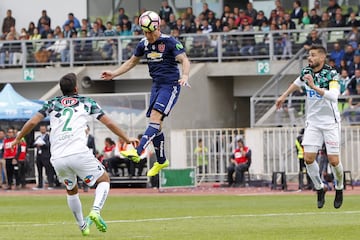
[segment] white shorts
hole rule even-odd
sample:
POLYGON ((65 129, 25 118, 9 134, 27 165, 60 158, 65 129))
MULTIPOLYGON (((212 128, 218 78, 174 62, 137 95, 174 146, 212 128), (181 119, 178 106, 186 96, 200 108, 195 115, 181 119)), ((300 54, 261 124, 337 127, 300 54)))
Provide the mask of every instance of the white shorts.
POLYGON ((325 142, 327 153, 328 154, 338 155, 340 151, 340 132, 341 130, 340 123, 333 123, 335 124, 321 125, 307 124, 305 130, 303 139, 302 144, 304 147, 304 152, 312 153, 316 153, 320 149, 324 142, 325 142))
POLYGON ((93 154, 91 150, 90 151, 72 155, 56 159, 51 159, 52 164, 60 181, 65 184, 68 190, 72 190, 77 184, 77 176, 81 178, 88 186, 93 186, 99 177, 100 177, 105 173, 104 167, 93 154))

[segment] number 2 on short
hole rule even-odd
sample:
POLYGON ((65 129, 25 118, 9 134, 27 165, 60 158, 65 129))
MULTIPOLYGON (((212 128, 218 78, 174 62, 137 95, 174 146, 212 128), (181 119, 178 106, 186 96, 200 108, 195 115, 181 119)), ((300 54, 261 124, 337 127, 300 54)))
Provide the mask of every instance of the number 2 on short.
POLYGON ((63 111, 63 115, 67 117, 66 118, 64 126, 62 130, 63 131, 71 131, 72 129, 72 128, 68 126, 73 115, 73 110, 70 108, 65 108, 63 111))

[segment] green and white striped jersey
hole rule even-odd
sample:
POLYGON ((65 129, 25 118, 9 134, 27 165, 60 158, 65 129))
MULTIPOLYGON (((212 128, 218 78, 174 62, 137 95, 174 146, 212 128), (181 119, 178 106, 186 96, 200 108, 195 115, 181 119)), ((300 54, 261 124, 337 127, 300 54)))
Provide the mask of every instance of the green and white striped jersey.
POLYGON ((47 101, 39 111, 43 115, 50 118, 50 138, 52 159, 55 159, 73 154, 89 151, 87 144, 87 139, 85 131, 87 124, 90 115, 98 119, 105 114, 104 113, 100 106, 92 98, 76 95, 71 96, 59 96, 47 101))
MULTIPOLYGON (((325 64, 323 68, 318 72, 313 72, 312 68, 308 67, 303 68, 301 73, 299 77, 294 82, 297 86, 306 88, 306 121, 311 123, 324 125, 333 123, 340 122, 340 114, 338 108, 338 101, 331 100, 324 97, 317 93, 315 90, 311 89, 303 79, 306 74, 311 74, 313 77, 315 85, 329 92, 331 85, 330 81, 334 83, 339 82, 339 75, 336 70, 325 64)), ((337 90, 339 91, 338 96, 340 93, 340 89, 337 90)), ((338 83, 337 85, 338 89, 339 87, 338 83)))

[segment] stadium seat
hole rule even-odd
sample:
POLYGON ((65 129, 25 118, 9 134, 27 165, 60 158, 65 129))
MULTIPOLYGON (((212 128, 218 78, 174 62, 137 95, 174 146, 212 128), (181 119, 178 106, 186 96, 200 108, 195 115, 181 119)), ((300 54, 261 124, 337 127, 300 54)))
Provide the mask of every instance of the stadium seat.
POLYGON ((329 37, 328 42, 336 42, 344 38, 344 31, 331 31, 329 37))

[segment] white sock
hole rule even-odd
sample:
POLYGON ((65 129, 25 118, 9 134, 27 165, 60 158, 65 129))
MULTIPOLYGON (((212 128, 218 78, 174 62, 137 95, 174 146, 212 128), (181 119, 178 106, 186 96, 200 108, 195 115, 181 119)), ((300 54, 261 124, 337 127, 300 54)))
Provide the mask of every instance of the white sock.
POLYGON ((317 162, 315 161, 311 164, 307 164, 305 163, 307 170, 307 172, 311 179, 314 185, 314 187, 317 191, 318 190, 324 187, 324 185, 320 177, 319 168, 319 166, 317 162))
POLYGON ((103 207, 108 195, 110 187, 110 183, 108 182, 102 182, 97 185, 95 193, 95 197, 93 205, 93 210, 100 212, 100 211, 103 207))
POLYGON ((83 218, 82 207, 81 200, 80 202, 79 194, 74 194, 76 195, 67 195, 67 201, 68 205, 72 212, 77 222, 80 227, 84 225, 85 223, 83 218))
POLYGON ((343 189, 343 167, 341 162, 338 162, 340 163, 336 166, 335 167, 331 165, 331 168, 334 175, 335 181, 336 179, 336 184, 335 188, 336 190, 340 190, 343 189))

